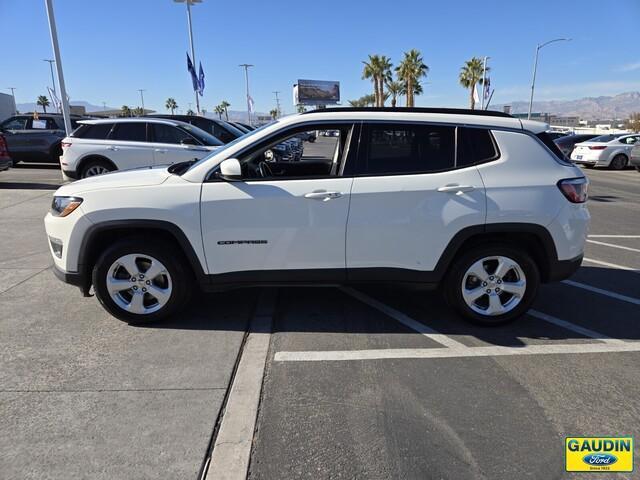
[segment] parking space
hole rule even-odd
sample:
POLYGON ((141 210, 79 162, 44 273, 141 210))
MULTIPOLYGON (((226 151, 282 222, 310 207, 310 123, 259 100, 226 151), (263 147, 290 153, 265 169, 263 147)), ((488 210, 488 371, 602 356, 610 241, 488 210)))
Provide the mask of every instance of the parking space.
POLYGON ((533 309, 515 324, 491 329, 472 326, 462 321, 444 305, 437 292, 419 292, 396 288, 291 289, 282 291, 275 321, 250 471, 250 478, 547 478, 569 477, 563 463, 563 438, 568 435, 639 435, 640 415, 635 399, 640 392, 637 364, 640 359, 640 238, 639 175, 635 172, 587 171, 591 181, 590 209, 593 219, 584 265, 570 280, 543 286, 533 309))

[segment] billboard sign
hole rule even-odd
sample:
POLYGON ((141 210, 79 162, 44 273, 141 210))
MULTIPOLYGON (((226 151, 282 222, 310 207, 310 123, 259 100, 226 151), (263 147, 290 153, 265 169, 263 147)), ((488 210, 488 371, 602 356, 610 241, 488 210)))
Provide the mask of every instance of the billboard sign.
POLYGON ((297 105, 321 105, 336 104, 340 102, 340 85, 338 81, 308 80, 300 79, 294 87, 294 103, 297 105))

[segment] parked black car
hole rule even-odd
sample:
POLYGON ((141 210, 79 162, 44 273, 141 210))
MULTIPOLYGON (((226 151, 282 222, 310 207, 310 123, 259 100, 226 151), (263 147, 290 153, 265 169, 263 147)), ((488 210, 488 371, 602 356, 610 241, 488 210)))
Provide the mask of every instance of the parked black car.
POLYGON ((569 135, 563 136, 554 140, 554 142, 566 157, 570 157, 572 151, 577 143, 585 142, 591 140, 589 139, 595 138, 599 134, 577 134, 573 135, 569 135))
POLYGON ((175 115, 162 114, 158 115, 151 115, 151 117, 160 118, 166 118, 185 122, 195 126, 213 135, 225 144, 230 142, 243 135, 245 132, 237 128, 233 125, 231 123, 220 120, 193 115, 175 115))
MULTIPOLYGON (((14 165, 19 162, 35 162, 58 163, 60 155, 62 155, 61 140, 66 136, 63 117, 59 114, 47 114, 43 113, 34 118, 34 114, 24 114, 12 116, 0 123, 0 131, 4 136, 13 160, 14 165)), ((77 121, 84 117, 72 116, 71 121, 73 130, 77 127, 77 121)))

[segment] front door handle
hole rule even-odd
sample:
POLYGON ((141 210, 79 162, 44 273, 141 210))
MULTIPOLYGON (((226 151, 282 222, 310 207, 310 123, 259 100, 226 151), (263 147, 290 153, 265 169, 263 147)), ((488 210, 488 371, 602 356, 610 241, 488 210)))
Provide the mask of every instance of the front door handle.
POLYGON ((339 198, 342 196, 342 192, 330 191, 316 191, 308 193, 303 196, 308 199, 313 199, 317 200, 328 201, 332 199, 339 198))
POLYGON ((436 191, 446 193, 454 193, 457 195, 461 195, 464 193, 469 192, 475 190, 475 186, 465 185, 459 185, 446 185, 438 188, 436 191))

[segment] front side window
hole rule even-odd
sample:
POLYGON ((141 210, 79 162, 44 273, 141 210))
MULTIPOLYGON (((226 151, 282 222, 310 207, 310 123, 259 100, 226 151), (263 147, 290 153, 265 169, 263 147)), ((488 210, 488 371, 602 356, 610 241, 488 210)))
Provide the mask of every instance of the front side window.
POLYGON ((146 123, 142 122, 132 122, 128 123, 119 123, 115 125, 115 128, 111 136, 113 140, 125 141, 146 142, 146 123))
POLYGON ((359 173, 369 175, 427 173, 447 170, 455 167, 455 127, 431 125, 389 124, 370 124, 365 132, 365 146, 359 173))
POLYGON ((244 179, 293 179, 309 177, 324 177, 341 175, 348 150, 347 145, 351 137, 352 123, 351 124, 333 125, 328 129, 323 126, 316 130, 296 128, 264 142, 245 154, 240 159, 244 179))

